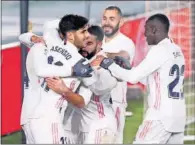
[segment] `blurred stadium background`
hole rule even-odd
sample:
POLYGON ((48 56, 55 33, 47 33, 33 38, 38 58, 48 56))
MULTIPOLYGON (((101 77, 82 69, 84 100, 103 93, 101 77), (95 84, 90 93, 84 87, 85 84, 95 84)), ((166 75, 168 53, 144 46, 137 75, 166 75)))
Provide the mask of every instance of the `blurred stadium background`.
MULTIPOLYGON (((173 40, 181 46, 184 53, 186 61, 185 86, 184 88, 187 107, 187 121, 185 135, 185 143, 190 144, 195 143, 195 90, 194 92, 195 84, 194 65, 195 53, 194 35, 195 25, 195 14, 194 10, 195 2, 191 1, 41 1, 35 0, 33 1, 29 1, 29 29, 32 25, 32 32, 41 35, 42 29, 42 24, 46 21, 59 18, 68 13, 80 14, 89 18, 91 23, 98 24, 100 23, 101 15, 104 9, 105 8, 110 5, 115 5, 120 7, 123 12, 126 21, 124 25, 121 29, 121 32, 131 38, 136 43, 136 57, 133 64, 137 65, 141 61, 146 54, 147 50, 143 34, 144 30, 144 22, 146 18, 152 14, 159 12, 166 14, 171 21, 171 28, 170 35, 173 40)), ((1 134, 3 144, 9 143, 16 144, 21 143, 21 135, 19 123, 19 119, 22 96, 21 95, 21 62, 20 45, 17 38, 20 33, 20 1, 2 1, 2 48, 1 52, 2 82, 2 101, 1 134)), ((129 84, 129 88, 127 93, 128 103, 128 110, 133 112, 133 116, 126 118, 126 123, 124 133, 124 144, 131 144, 134 138, 139 125, 142 121, 147 105, 146 99, 147 93, 141 84, 135 85, 129 84)))

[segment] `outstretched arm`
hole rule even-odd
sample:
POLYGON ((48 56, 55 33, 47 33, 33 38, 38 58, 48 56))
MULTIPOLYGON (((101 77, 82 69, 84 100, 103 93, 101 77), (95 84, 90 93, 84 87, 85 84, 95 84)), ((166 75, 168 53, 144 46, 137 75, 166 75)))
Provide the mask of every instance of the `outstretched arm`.
POLYGON ((108 63, 106 62, 111 62, 112 60, 102 58, 103 61, 100 61, 103 63, 99 64, 104 67, 104 66, 108 66, 107 67, 106 69, 110 70, 113 76, 120 79, 131 83, 134 84, 146 77, 156 70, 161 66, 168 60, 169 56, 167 56, 166 51, 165 49, 160 47, 161 46, 154 46, 149 52, 146 57, 138 66, 131 69, 132 70, 127 70, 122 68, 118 65, 114 63, 108 63), (105 65, 106 63, 110 65, 105 65))

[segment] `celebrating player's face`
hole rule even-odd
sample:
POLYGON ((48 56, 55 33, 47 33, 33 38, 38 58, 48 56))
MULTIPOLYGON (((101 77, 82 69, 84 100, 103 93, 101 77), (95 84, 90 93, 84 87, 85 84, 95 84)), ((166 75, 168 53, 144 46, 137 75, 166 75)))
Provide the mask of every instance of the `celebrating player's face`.
POLYGON ((89 34, 89 35, 85 42, 86 44, 86 46, 80 51, 81 55, 84 55, 82 56, 88 58, 86 59, 91 59, 101 47, 101 42, 98 41, 94 35, 89 34))
POLYGON ((74 32, 74 44, 77 48, 81 49, 81 48, 85 47, 85 41, 87 37, 87 34, 86 36, 88 26, 86 24, 86 26, 82 28, 77 31, 74 32))
POLYGON ((117 11, 118 10, 105 10, 102 18, 102 26, 104 33, 107 37, 111 37, 112 36, 117 32, 119 31, 119 29, 121 21, 121 17, 117 11))
POLYGON ((149 44, 147 45, 154 45, 155 43, 155 38, 154 27, 150 21, 146 22, 144 35, 145 35, 147 43, 149 44))

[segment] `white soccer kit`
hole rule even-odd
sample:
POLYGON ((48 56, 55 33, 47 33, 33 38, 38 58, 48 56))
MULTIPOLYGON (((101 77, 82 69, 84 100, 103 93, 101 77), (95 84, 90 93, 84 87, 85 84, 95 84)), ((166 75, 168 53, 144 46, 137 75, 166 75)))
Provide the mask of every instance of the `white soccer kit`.
MULTIPOLYGON (((168 140, 171 140, 172 137, 182 137, 185 128, 186 114, 185 109, 186 107, 183 92, 184 70, 185 66, 184 57, 180 47, 171 41, 170 39, 166 38, 156 45, 151 47, 145 59, 136 67, 130 70, 126 70, 121 68, 115 64, 112 64, 109 69, 115 77, 128 81, 132 83, 137 83, 140 79, 146 78, 149 90, 148 103, 148 107, 143 123, 140 127, 137 134, 135 143, 168 143, 168 140), (160 135, 161 133, 167 136, 160 135)), ((178 138, 174 143, 180 143, 181 139, 178 138)))
MULTIPOLYGON (((31 129, 24 132, 28 134, 26 135, 32 134, 34 142, 29 143, 55 143, 63 143, 65 137, 62 122, 60 115, 60 111, 61 107, 66 107, 67 103, 62 97, 51 90, 49 90, 44 82, 44 78, 40 78, 37 82, 40 81, 39 88, 36 92, 40 92, 36 95, 39 95, 40 100, 36 102, 38 104, 31 104, 32 96, 25 98, 24 100, 21 119, 24 125, 24 129, 29 128, 27 123, 26 125, 23 120, 30 120, 30 125, 31 129), (48 126, 41 130, 39 126, 41 123, 45 122, 44 126, 48 126), (25 110, 31 110, 29 115, 29 111, 25 110), (27 116, 26 118, 22 116, 27 116), (56 136, 57 133, 57 138, 56 136)), ((78 54, 77 50, 69 45, 64 51, 61 47, 59 48, 55 46, 50 49, 47 49, 47 53, 48 57, 44 56, 44 52, 46 48, 43 44, 34 44, 32 51, 30 49, 31 55, 32 53, 31 59, 36 62, 32 64, 30 62, 29 66, 32 65, 32 69, 28 71, 34 71, 37 78, 37 75, 43 77, 62 76, 71 76, 71 68, 70 64, 74 65, 79 58, 80 54, 75 58, 71 56, 74 60, 70 62, 66 61, 68 52, 64 53, 70 48, 70 52, 75 50, 78 54), (57 65, 64 65, 64 67, 54 66, 56 65, 51 65, 52 61, 57 65), (50 63, 46 66, 41 64, 44 63, 50 63), (49 58, 54 57, 49 60, 49 58), (36 52, 32 52, 36 50, 36 52), (46 74, 44 74, 45 72, 46 70, 46 74), (39 60, 44 59, 46 60, 39 60), (67 74, 68 71, 68 75, 67 74)), ((71 81, 75 81, 73 83, 77 85, 76 88, 80 82, 78 79, 66 78, 64 81, 68 87, 72 87, 71 81)), ((28 69, 28 63, 27 66, 28 69)), ((31 94, 31 92, 28 93, 31 94)))
POLYGON ((82 119, 81 118, 80 130, 79 141, 80 143, 89 144, 111 143, 115 143, 114 142, 113 138, 115 138, 117 129, 116 127, 116 123, 113 108, 112 110, 112 105, 109 100, 110 100, 111 94, 110 94, 112 89, 117 85, 117 80, 113 77, 111 76, 110 72, 102 68, 99 69, 95 71, 101 76, 98 78, 99 82, 99 86, 103 86, 100 88, 108 88, 103 91, 97 89, 93 91, 92 97, 88 105, 85 107, 81 109, 82 119), (107 132, 106 136, 108 137, 108 140, 103 142, 104 134, 106 132, 107 132))
MULTIPOLYGON (((122 144, 123 142, 123 132, 125 124, 125 115, 127 103, 126 101, 127 83, 126 81, 118 81, 117 86, 112 90, 111 95, 113 102, 113 108, 115 112, 115 116, 117 120, 118 132, 116 143, 122 144)), ((104 52, 115 53, 117 53, 121 51, 126 51, 129 55, 130 59, 130 63, 132 63, 135 53, 135 46, 132 40, 121 33, 120 33, 107 43, 104 38, 102 47, 104 52)))

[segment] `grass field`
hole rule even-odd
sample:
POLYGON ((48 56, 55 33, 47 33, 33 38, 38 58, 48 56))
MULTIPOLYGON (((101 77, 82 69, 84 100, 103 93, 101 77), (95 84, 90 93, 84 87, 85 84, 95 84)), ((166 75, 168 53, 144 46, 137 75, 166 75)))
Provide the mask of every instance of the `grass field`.
MULTIPOLYGON (((143 113, 143 101, 139 100, 130 100, 128 103, 128 111, 132 111, 133 112, 133 116, 129 117, 126 118, 126 123, 124 133, 124 144, 132 144, 133 141, 136 134, 138 128, 142 121, 143 113)), ((2 137, 2 144, 20 144, 21 142, 21 133, 19 132, 8 136, 2 137)), ((185 142, 185 144, 195 144, 195 141, 188 141, 190 142, 185 142)))

